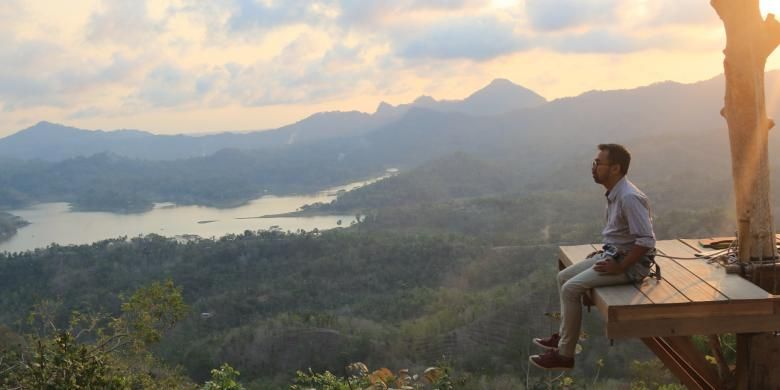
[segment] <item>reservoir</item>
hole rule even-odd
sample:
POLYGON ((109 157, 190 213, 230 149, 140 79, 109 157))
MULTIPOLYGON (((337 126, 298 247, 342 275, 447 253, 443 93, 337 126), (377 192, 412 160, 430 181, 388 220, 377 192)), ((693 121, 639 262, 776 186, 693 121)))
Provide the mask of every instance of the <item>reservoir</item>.
POLYGON ((262 216, 286 213, 298 210, 301 206, 318 202, 328 203, 334 199, 339 191, 348 191, 387 177, 387 176, 326 189, 315 194, 282 196, 264 196, 253 200, 242 206, 224 209, 200 206, 182 206, 166 203, 156 204, 153 210, 136 214, 121 214, 106 212, 92 212, 72 211, 67 203, 42 203, 23 209, 7 211, 30 222, 27 226, 20 228, 16 235, 0 244, 0 251, 17 252, 43 247, 53 243, 61 245, 86 244, 110 238, 125 236, 129 238, 153 233, 168 237, 195 235, 205 238, 218 237, 231 233, 237 234, 249 230, 253 231, 274 228, 286 231, 325 229, 350 225, 355 219, 354 215, 258 218, 262 216))

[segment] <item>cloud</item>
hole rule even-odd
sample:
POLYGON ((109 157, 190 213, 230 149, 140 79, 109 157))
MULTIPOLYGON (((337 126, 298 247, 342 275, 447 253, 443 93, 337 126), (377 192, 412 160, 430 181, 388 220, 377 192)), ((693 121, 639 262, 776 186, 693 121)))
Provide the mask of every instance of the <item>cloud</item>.
POLYGON ((354 0, 340 0, 335 2, 336 7, 340 10, 339 19, 343 27, 361 26, 366 27, 376 26, 378 24, 383 24, 384 20, 406 14, 407 15, 427 11, 456 11, 464 9, 475 8, 485 3, 474 0, 398 0, 392 1, 382 0, 376 1, 354 0))
POLYGON ((18 40, 0 37, 0 101, 8 107, 18 108, 39 106, 72 107, 98 95, 105 95, 105 89, 113 85, 124 84, 131 84, 135 81, 144 62, 141 58, 132 59, 116 54, 108 61, 94 58, 85 58, 78 52, 64 48, 55 43, 41 40, 18 40))
POLYGON ((578 33, 566 34, 549 40, 548 46, 556 51, 566 53, 627 53, 641 50, 652 47, 651 40, 643 39, 637 39, 623 33, 618 33, 605 30, 593 30, 583 33, 578 33))
POLYGON ((21 24, 21 21, 24 20, 27 15, 26 11, 23 7, 21 1, 13 0, 5 0, 0 2, 0 31, 8 34, 12 33, 14 28, 21 24))
POLYGON ((86 35, 89 40, 96 43, 110 42, 128 46, 147 45, 159 36, 165 28, 165 20, 153 20, 148 14, 145 0, 132 1, 118 0, 102 0, 103 9, 92 14, 86 28, 86 35))
POLYGON ((195 76, 187 72, 174 64, 165 64, 154 68, 147 75, 142 83, 140 88, 137 93, 137 98, 152 105, 154 107, 171 107, 178 106, 191 101, 198 95, 197 91, 198 87, 195 76))
POLYGON ((538 31, 555 31, 579 27, 593 24, 610 23, 616 21, 616 9, 618 5, 618 0, 525 0, 526 12, 532 27, 538 31))
MULTIPOLYGON (((303 24, 329 29, 333 28, 347 30, 355 28, 376 30, 378 26, 386 26, 388 21, 430 11, 453 12, 479 8, 485 5, 484 1, 476 0, 397 0, 393 1, 383 0, 372 1, 360 0, 302 0, 270 1, 258 0, 200 1, 190 1, 181 9, 197 16, 202 22, 205 15, 216 15, 227 14, 222 27, 225 33, 242 33, 269 30, 279 27, 297 24, 303 24)), ((206 22, 213 30, 216 25, 211 22, 206 22)))
POLYGON ((441 22, 418 34, 408 37, 406 42, 401 42, 398 46, 397 53, 404 58, 415 59, 431 58, 436 59, 470 59, 480 61, 487 60, 527 48, 528 44, 523 38, 513 32, 513 24, 490 17, 480 17, 478 18, 467 18, 454 21, 441 22))
POLYGON ((259 29, 268 29, 280 26, 305 22, 316 23, 318 18, 322 16, 323 10, 320 3, 303 0, 290 0, 282 2, 267 2, 252 0, 235 0, 232 7, 231 14, 227 21, 228 30, 235 32, 259 29))
POLYGON ((57 90, 50 69, 51 65, 64 57, 64 51, 58 46, 48 42, 37 40, 24 41, 20 42, 9 38, 0 38, 0 90, 0 100, 5 102, 6 108, 23 106, 53 94, 57 90))
POLYGON ((168 70, 152 77, 157 87, 143 94, 143 100, 160 104, 169 104, 177 101, 165 90, 173 90, 182 95, 193 95, 199 91, 203 94, 199 99, 205 105, 221 105, 233 103, 248 107, 288 104, 307 104, 348 97, 358 89, 386 77, 392 77, 387 70, 378 68, 364 46, 359 44, 353 45, 338 41, 329 47, 323 47, 315 37, 305 33, 288 45, 273 58, 258 61, 247 65, 229 62, 214 70, 204 77, 197 71, 189 75, 168 70), (186 87, 193 82, 194 88, 186 87))
POLYGON ((66 116, 69 119, 82 119, 91 118, 110 115, 111 113, 99 108, 92 106, 86 108, 78 110, 66 116))
POLYGON ((647 14, 646 25, 656 27, 660 27, 669 25, 688 26, 703 26, 708 25, 717 27, 721 26, 721 21, 714 10, 708 3, 697 0, 655 0, 647 3, 647 14))

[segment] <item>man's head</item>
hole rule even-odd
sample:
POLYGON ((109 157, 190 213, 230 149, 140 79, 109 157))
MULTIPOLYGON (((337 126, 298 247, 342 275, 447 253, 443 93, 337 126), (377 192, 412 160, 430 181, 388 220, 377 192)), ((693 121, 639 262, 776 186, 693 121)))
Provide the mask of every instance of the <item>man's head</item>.
POLYGON ((593 178, 596 183, 601 184, 608 188, 610 188, 626 174, 627 174, 631 159, 631 155, 624 146, 617 144, 598 144, 599 153, 593 161, 592 168, 592 172, 593 178))

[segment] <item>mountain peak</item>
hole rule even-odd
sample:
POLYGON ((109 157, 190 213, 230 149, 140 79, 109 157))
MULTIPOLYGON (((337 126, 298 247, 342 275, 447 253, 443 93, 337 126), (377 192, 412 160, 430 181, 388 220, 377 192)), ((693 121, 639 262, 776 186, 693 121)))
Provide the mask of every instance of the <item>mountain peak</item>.
POLYGON ((535 107, 543 104, 547 102, 545 98, 533 91, 522 86, 518 85, 507 79, 497 78, 481 89, 475 92, 463 101, 481 112, 498 114, 518 109, 535 107))
POLYGON ((519 87, 520 86, 507 79, 503 78, 496 78, 489 83, 487 87, 509 86, 519 87))
POLYGON ((376 113, 380 113, 389 111, 393 109, 394 107, 388 103, 384 101, 380 102, 375 112, 376 113))
POLYGON ((44 120, 39 122, 34 125, 27 128, 21 130, 10 136, 27 133, 46 134, 56 134, 68 132, 81 131, 78 129, 60 124, 49 122, 44 120))
POLYGON ((422 95, 420 96, 414 100, 413 104, 419 105, 420 104, 432 104, 436 103, 436 101, 433 97, 426 95, 422 95))

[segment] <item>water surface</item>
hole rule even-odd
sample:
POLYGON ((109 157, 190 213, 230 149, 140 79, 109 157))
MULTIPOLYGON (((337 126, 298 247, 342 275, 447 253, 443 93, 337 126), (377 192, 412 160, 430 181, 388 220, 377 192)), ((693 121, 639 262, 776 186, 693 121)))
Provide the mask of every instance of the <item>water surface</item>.
POLYGON ((330 188, 315 194, 284 196, 264 196, 239 207, 226 209, 198 206, 179 206, 172 204, 157 204, 151 211, 135 214, 122 214, 103 212, 72 211, 67 203, 41 203, 28 208, 8 211, 32 223, 19 229, 16 235, 0 244, 0 251, 14 252, 44 247, 52 243, 63 245, 88 243, 121 236, 132 237, 154 233, 170 237, 186 235, 197 235, 201 237, 218 237, 231 233, 242 233, 246 230, 268 229, 275 226, 286 231, 322 229, 347 226, 354 221, 354 216, 341 215, 329 216, 268 218, 256 218, 261 216, 285 213, 297 210, 303 205, 318 202, 331 202, 341 190, 347 191, 384 178, 378 178, 330 188))

